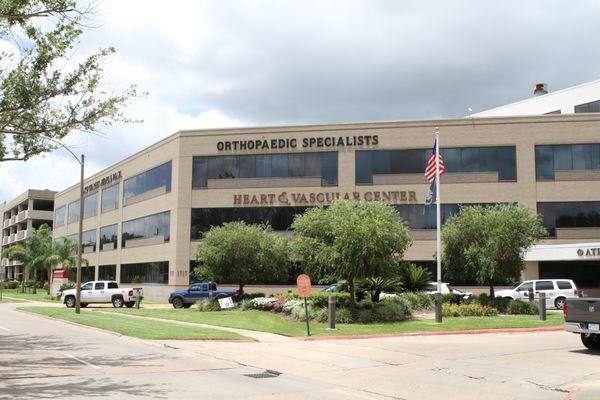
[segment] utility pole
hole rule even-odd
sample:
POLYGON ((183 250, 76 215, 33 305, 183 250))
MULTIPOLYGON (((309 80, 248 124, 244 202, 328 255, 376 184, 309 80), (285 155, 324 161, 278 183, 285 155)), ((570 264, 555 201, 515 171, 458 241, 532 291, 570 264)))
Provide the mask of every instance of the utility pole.
POLYGON ((82 253, 82 241, 84 209, 84 156, 82 153, 80 163, 81 168, 80 185, 80 201, 79 210, 78 233, 78 248, 77 252, 76 273, 76 308, 75 313, 80 314, 81 286, 81 275, 82 253))

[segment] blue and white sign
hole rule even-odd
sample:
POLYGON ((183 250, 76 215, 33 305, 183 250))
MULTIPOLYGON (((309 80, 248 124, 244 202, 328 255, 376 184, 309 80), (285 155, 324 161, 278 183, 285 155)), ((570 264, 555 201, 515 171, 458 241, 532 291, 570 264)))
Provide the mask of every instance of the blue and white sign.
POLYGON ((227 309, 232 308, 235 306, 231 297, 226 297, 228 298, 224 298, 218 299, 219 304, 221 309, 227 309))

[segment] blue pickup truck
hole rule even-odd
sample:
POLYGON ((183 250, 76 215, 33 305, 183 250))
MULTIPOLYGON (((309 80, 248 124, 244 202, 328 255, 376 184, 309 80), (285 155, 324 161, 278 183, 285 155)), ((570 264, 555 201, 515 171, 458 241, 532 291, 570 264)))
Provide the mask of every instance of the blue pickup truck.
POLYGON ((189 308, 198 301, 209 298, 221 298, 238 295, 236 290, 217 290, 217 285, 213 282, 196 282, 191 284, 187 290, 180 290, 171 292, 168 300, 170 304, 172 304, 174 308, 189 308))

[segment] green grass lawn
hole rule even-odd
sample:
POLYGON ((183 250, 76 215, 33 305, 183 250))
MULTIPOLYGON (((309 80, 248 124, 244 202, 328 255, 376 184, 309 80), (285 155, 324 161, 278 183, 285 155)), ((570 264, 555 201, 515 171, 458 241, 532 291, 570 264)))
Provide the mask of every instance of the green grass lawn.
POLYGON ((141 321, 137 319, 127 317, 116 314, 112 315, 90 311, 82 311, 81 315, 76 314, 74 309, 50 307, 19 307, 18 309, 84 325, 99 328, 142 339, 159 339, 163 340, 172 339, 249 339, 236 333, 227 332, 215 329, 177 325, 172 323, 147 320, 141 321))
POLYGON ((1 298, 0 304, 5 303, 15 303, 22 302, 22 301, 17 299, 7 298, 8 297, 4 296, 4 292, 2 295, 2 300, 1 298))
POLYGON ((5 289, 2 293, 3 298, 10 298, 11 300, 27 302, 28 301, 54 302, 60 301, 56 299, 56 297, 53 298, 47 294, 47 292, 43 289, 38 289, 36 294, 16 293, 16 289, 5 289))
MULTIPOLYGON (((311 335, 317 336, 379 334, 418 332, 480 329, 558 326, 565 322, 561 313, 548 313, 547 321, 540 321, 537 316, 466 317, 445 317, 442 324, 438 324, 432 319, 418 320, 393 323, 363 324, 336 324, 336 330, 327 330, 325 323, 311 323, 311 335)), ((283 316, 269 312, 251 311, 198 312, 195 308, 190 309, 109 309, 105 311, 134 314, 158 318, 237 328, 274 333, 289 336, 306 336, 306 322, 295 322, 287 320, 283 316)))

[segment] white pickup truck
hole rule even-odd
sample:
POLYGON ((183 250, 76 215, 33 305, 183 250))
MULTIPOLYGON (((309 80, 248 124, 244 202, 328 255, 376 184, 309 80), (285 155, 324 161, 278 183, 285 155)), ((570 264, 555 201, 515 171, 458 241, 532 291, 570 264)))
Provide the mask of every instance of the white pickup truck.
MULTIPOLYGON (((91 303, 112 303, 113 307, 118 308, 125 306, 130 308, 135 305, 137 293, 133 288, 119 288, 118 283, 113 281, 91 281, 82 285, 81 290, 81 296, 80 303, 81 307, 85 307, 91 303)), ((60 301, 70 308, 75 307, 76 299, 76 288, 63 291, 60 301)), ((140 300, 143 298, 140 292, 140 300)))

